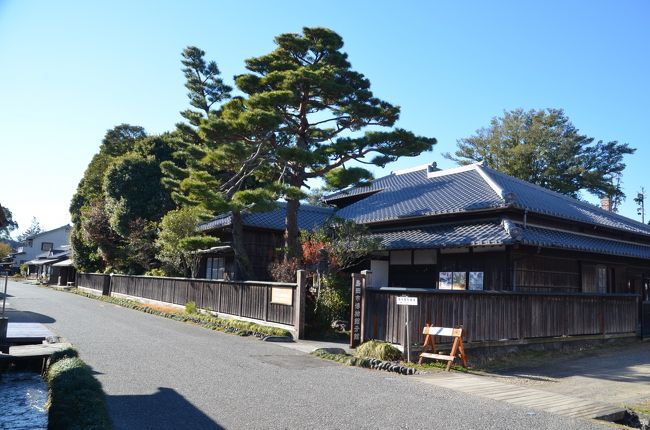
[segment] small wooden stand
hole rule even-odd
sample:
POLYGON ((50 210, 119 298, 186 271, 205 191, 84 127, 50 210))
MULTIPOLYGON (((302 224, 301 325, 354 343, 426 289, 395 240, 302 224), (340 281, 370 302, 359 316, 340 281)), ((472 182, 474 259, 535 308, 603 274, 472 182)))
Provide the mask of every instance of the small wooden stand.
POLYGON ((449 371, 457 355, 460 357, 463 367, 467 368, 468 364, 467 358, 462 341, 463 331, 461 327, 457 328, 431 327, 428 323, 423 330, 423 334, 426 335, 421 354, 418 363, 421 364, 424 358, 449 361, 445 371, 449 371), (454 337, 451 351, 449 355, 440 354, 436 354, 435 347, 434 336, 454 337), (427 345, 431 345, 431 353, 427 353, 426 350, 427 345))

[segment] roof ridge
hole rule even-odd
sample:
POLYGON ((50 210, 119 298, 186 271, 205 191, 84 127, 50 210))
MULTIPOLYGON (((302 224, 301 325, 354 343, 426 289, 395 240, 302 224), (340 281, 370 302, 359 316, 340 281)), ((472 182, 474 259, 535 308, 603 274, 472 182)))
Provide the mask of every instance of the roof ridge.
POLYGON ((447 169, 439 170, 427 173, 427 179, 446 176, 461 173, 468 171, 474 170, 479 163, 474 163, 447 169))
POLYGON ((507 192, 500 186, 489 176, 488 172, 484 171, 485 165, 483 162, 474 164, 476 170, 483 179, 498 196, 506 203, 506 198, 507 192))
POLYGON ((70 224, 66 224, 64 225, 50 230, 42 231, 26 238, 27 239, 33 239, 42 235, 58 230, 71 227, 70 224))

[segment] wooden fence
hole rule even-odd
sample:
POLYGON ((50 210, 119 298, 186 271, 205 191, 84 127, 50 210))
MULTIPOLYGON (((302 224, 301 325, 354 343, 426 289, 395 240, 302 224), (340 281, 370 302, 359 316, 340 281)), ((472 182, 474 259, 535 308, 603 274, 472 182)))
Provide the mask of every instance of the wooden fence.
POLYGON ((110 275, 93 273, 81 273, 77 272, 76 281, 75 285, 94 290, 101 293, 105 295, 110 295, 110 275))
POLYGON ((241 282, 200 279, 118 275, 79 273, 76 282, 79 287, 92 289, 106 295, 122 295, 178 305, 184 305, 190 302, 195 302, 198 308, 223 314, 255 320, 261 323, 268 322, 284 325, 300 335, 304 324, 304 293, 298 285, 304 286, 305 275, 298 271, 298 284, 284 283, 245 281, 241 282))
POLYGON ((410 312, 409 316, 413 333, 420 333, 426 322, 436 326, 452 327, 462 325, 465 330, 467 342, 518 340, 548 337, 636 333, 638 324, 638 296, 630 294, 608 294, 540 293, 470 291, 409 291, 408 296, 418 297, 419 306, 396 306, 396 297, 406 293, 398 291, 365 289, 364 297, 364 324, 363 335, 365 339, 378 339, 393 343, 403 344, 405 312, 410 312))

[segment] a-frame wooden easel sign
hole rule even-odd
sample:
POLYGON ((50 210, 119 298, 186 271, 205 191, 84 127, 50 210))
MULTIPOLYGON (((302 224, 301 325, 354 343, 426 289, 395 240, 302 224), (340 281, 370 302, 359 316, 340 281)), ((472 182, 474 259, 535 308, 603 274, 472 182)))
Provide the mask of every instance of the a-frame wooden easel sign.
POLYGON ((458 355, 461 360, 463 367, 467 368, 468 364, 467 358, 462 341, 463 333, 462 327, 453 328, 439 327, 433 327, 428 324, 423 328, 423 334, 426 335, 421 354, 418 363, 421 364, 424 358, 439 360, 444 360, 448 362, 446 370, 449 371, 457 355, 458 355), (435 350, 435 345, 434 336, 452 337, 454 338, 451 351, 449 355, 437 354, 435 350), (429 344, 431 347, 431 353, 427 353, 426 349, 429 344))

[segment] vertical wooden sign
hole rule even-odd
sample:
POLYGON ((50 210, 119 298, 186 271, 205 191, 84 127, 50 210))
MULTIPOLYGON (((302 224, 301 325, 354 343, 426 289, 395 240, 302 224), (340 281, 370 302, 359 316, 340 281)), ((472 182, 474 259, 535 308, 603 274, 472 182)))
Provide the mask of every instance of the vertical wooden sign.
POLYGON ((350 347, 354 348, 362 342, 361 335, 361 323, 362 291, 362 274, 353 273, 352 276, 352 290, 351 313, 350 347))

